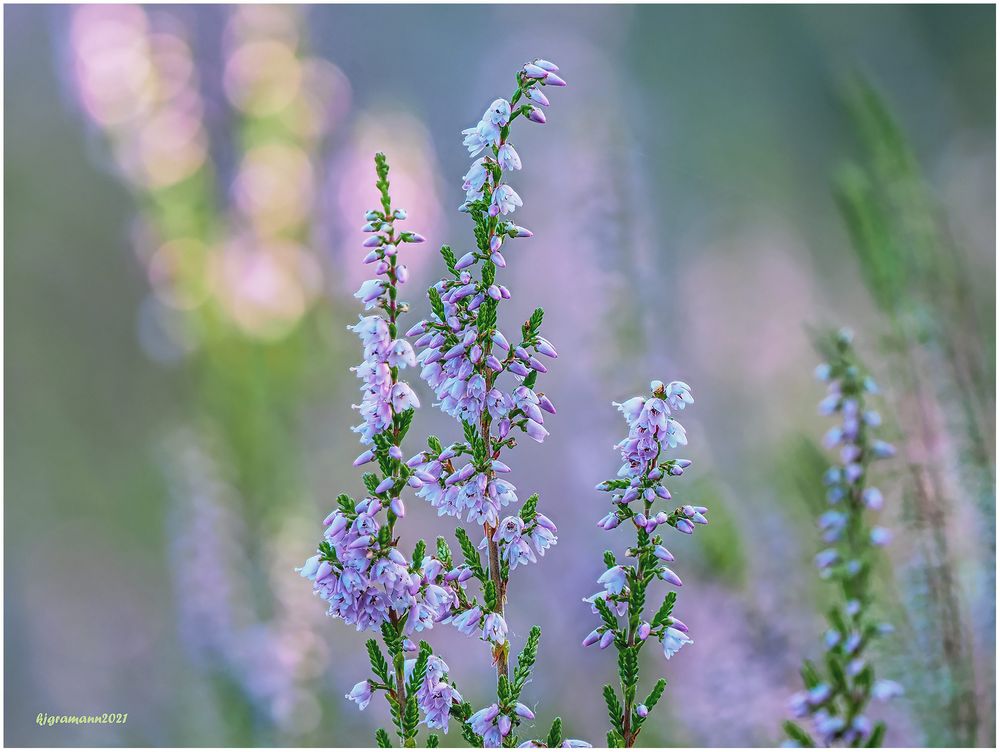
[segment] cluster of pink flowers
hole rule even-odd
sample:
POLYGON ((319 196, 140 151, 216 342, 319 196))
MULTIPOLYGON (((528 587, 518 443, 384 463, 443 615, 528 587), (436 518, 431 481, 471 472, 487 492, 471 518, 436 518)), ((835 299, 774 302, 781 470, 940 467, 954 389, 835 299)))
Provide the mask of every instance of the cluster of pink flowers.
POLYGON ((866 652, 874 638, 892 631, 892 626, 873 618, 870 578, 876 551, 891 540, 887 529, 869 525, 867 517, 883 507, 882 491, 870 483, 871 463, 894 456, 894 447, 873 435, 882 422, 879 413, 866 407, 866 400, 879 391, 873 379, 865 373, 852 347, 853 334, 847 329, 835 333, 825 349, 828 360, 816 368, 816 376, 827 385, 827 396, 819 403, 820 414, 838 417, 838 423, 829 430, 823 440, 828 449, 838 449, 837 462, 824 474, 829 509, 818 520, 826 548, 814 558, 822 578, 837 582, 838 601, 829 613, 829 627, 824 635, 825 665, 820 668, 807 661, 801 671, 807 687, 792 697, 790 704, 793 717, 808 721, 812 734, 791 721, 785 724, 788 746, 814 746, 817 741, 823 745, 880 746, 885 724, 875 724, 864 714, 870 699, 885 700, 903 693, 897 681, 875 679, 874 668, 866 652))
POLYGON ((684 583, 667 564, 675 559, 656 532, 663 525, 691 535, 696 525, 708 523, 705 506, 684 505, 671 510, 654 508, 673 498, 665 483, 666 477, 682 475, 691 464, 689 460, 663 458, 663 451, 687 444, 685 428, 671 415, 694 402, 689 386, 683 382, 652 381, 650 395, 613 404, 621 411, 629 426, 628 436, 616 445, 623 461, 616 478, 598 484, 597 489, 611 494, 612 509, 597 525, 608 532, 630 520, 637 540, 625 553, 634 563, 620 564, 612 551, 605 552, 606 571, 597 580, 603 589, 586 599, 602 622, 582 641, 585 647, 598 644, 602 650, 613 645, 620 654, 619 677, 624 696, 621 702, 609 684, 604 693, 613 724, 608 744, 632 747, 650 711, 664 689, 665 682, 658 683, 644 703, 634 701, 639 678, 638 652, 651 637, 659 641, 667 660, 692 641, 688 626, 672 615, 676 594, 670 591, 661 606, 653 615, 644 614, 647 588, 655 578, 679 588, 684 583))
MULTIPOLYGON (((393 223, 406 217, 405 210, 397 209, 390 212, 374 210, 367 213, 363 231, 370 234, 363 244, 369 251, 364 260, 366 264, 374 264, 376 277, 363 282, 354 296, 365 304, 366 310, 381 309, 387 316, 371 315, 359 317, 358 323, 348 328, 359 336, 363 346, 363 362, 353 369, 362 383, 362 402, 355 406, 364 420, 354 430, 360 434, 362 443, 371 445, 375 436, 391 429, 393 416, 419 406, 419 401, 411 387, 397 377, 398 369, 416 366, 416 358, 412 347, 406 339, 397 337, 396 320, 402 306, 397 299, 397 290, 408 278, 407 266, 397 262, 400 244, 424 242, 424 238, 417 233, 397 231, 393 223)), ((374 460, 374 451, 368 450, 357 459, 356 466, 374 460)))
POLYGON ((353 429, 368 448, 353 462, 356 467, 375 462, 382 474, 366 473, 364 479, 368 494, 357 503, 344 493, 338 498, 339 506, 323 520, 326 529, 317 551, 298 572, 313 583, 313 591, 329 603, 329 615, 357 628, 381 633, 395 665, 407 666, 393 682, 376 643, 368 645, 375 673, 383 674, 380 679, 360 681, 346 696, 365 708, 375 690, 384 690, 399 720, 397 730, 403 743, 415 739, 415 724, 401 719, 407 704, 409 676, 417 662, 422 659, 423 679, 413 692, 425 725, 446 730, 452 705, 461 702, 461 694, 447 679, 448 665, 432 652, 404 661, 404 654, 419 649, 410 637, 452 617, 465 600, 462 584, 473 574, 466 566, 451 566, 448 554, 428 555, 421 540, 410 560, 399 550, 394 525, 406 512, 400 497, 410 476, 400 448, 419 402, 411 387, 399 378, 400 369, 417 364, 411 344, 397 336, 397 317, 408 308, 398 297, 398 287, 407 280, 406 266, 398 262, 399 245, 424 241, 417 233, 397 232, 393 223, 406 217, 405 210, 392 209, 388 191, 388 167, 382 154, 375 156, 383 207, 366 213, 366 264, 375 264, 376 277, 365 281, 355 295, 369 309, 381 312, 362 317, 351 329, 360 336, 365 359, 354 370, 362 382, 362 403, 356 406, 364 421, 353 429))
MULTIPOLYGON (((506 266, 505 245, 511 239, 532 237, 532 232, 503 219, 523 203, 518 195, 504 180, 505 172, 521 169, 521 160, 509 139, 511 121, 522 115, 537 123, 546 121, 539 107, 549 105, 541 87, 566 84, 556 73, 557 67, 548 61, 537 60, 524 66, 518 74, 518 89, 510 100, 496 99, 476 126, 463 132, 471 156, 488 151, 474 162, 463 181, 467 201, 459 208, 475 220, 476 248, 457 258, 447 247, 442 250, 450 274, 428 290, 433 313, 406 332, 415 339, 422 378, 436 394, 435 406, 462 423, 466 440, 422 451, 406 463, 413 471, 408 483, 442 515, 449 515, 485 526, 484 548, 494 549, 510 569, 533 562, 557 541, 555 524, 543 514, 501 516, 504 508, 519 503, 515 485, 501 477, 512 470, 501 458, 502 450, 514 446, 519 432, 541 443, 546 438, 545 413, 556 413, 550 399, 533 388, 537 374, 548 372, 543 359, 559 357, 554 346, 538 332, 543 314, 539 308, 522 327, 519 338, 512 338, 497 325, 499 303, 512 297, 510 290, 496 279, 497 270, 506 266), (503 384, 506 373, 514 377, 513 383, 503 384), (534 103, 518 105, 522 98, 534 103)), ((496 645, 506 642, 506 623, 501 609, 491 612, 475 606, 456 616, 452 623, 465 634, 477 634, 496 645)))
POLYGON ((329 614, 363 630, 379 631, 382 624, 397 615, 405 617, 404 633, 409 634, 432 628, 434 624, 448 617, 459 601, 456 583, 469 572, 464 568, 445 569, 441 560, 428 556, 414 566, 395 547, 386 541, 376 515, 386 507, 386 499, 374 497, 362 500, 353 511, 335 510, 324 521, 327 527, 320 553, 310 558, 300 570, 300 574, 313 582, 314 592, 330 603, 329 614))

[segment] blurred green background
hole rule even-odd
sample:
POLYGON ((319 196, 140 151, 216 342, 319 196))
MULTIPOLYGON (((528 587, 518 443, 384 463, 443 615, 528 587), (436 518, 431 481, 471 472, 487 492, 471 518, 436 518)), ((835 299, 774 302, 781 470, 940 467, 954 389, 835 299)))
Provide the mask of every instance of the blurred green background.
MULTIPOLYGON (((686 576, 677 611, 696 633, 696 646, 667 664, 669 712, 643 735, 645 744, 768 745, 777 742, 802 657, 818 654, 824 591, 811 566, 823 460, 811 442, 823 429, 807 325, 848 325, 886 391, 886 407, 905 451, 887 478, 887 523, 898 531, 882 576, 883 606, 899 631, 883 645, 879 671, 904 683, 908 696, 886 712, 891 745, 994 745, 994 625, 995 9, 982 6, 755 7, 497 6, 5 7, 5 291, 6 337, 5 738, 7 745, 369 745, 386 708, 358 712, 342 695, 365 674, 361 636, 331 620, 292 569, 311 553, 336 493, 361 488, 353 471, 356 341, 344 328, 359 312, 350 296, 363 276, 360 225, 375 196, 371 154, 388 153, 395 198, 429 242, 412 253, 409 299, 423 312, 423 290, 440 272, 436 246, 467 243, 469 226, 457 212, 467 160, 459 135, 532 56, 555 60, 571 86, 554 94, 547 125, 519 133, 521 222, 536 234, 506 269, 512 323, 539 304, 561 356, 544 384, 559 409, 544 447, 515 451, 515 478, 560 526, 560 545, 512 585, 511 625, 516 642, 536 620, 544 627, 538 674, 530 689, 542 722, 561 714, 569 735, 597 741, 605 736, 599 687, 614 670, 609 655, 578 648, 607 536, 593 528, 604 504, 592 486, 618 467, 611 446, 623 429, 609 402, 642 390, 651 378, 687 380, 698 402, 685 416, 697 473, 676 490, 712 509, 712 526, 677 548, 686 576), (124 726, 39 728, 36 715, 130 713, 124 726)), ((473 705, 485 704, 491 674, 479 647, 441 626, 430 635, 473 705)), ((413 499, 407 534, 438 534, 441 522, 413 499)), ((424 408, 412 435, 454 431, 444 417, 424 408)))

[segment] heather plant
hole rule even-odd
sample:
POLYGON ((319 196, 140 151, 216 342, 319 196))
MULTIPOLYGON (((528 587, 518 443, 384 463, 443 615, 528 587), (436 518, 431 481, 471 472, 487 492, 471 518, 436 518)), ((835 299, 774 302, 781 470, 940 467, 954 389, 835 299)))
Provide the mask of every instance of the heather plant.
MULTIPOLYGON (((511 292, 498 278, 498 270, 506 268, 506 244, 513 239, 532 237, 532 233, 508 219, 524 202, 504 177, 523 166, 510 137, 512 124, 520 117, 541 125, 546 119, 542 108, 550 104, 543 87, 565 85, 554 63, 536 59, 516 72, 516 87, 510 99, 494 99, 478 123, 462 132, 470 156, 477 157, 464 177, 465 201, 459 209, 473 219, 475 247, 458 258, 447 245, 440 250, 448 273, 427 291, 432 314, 407 331, 420 351, 421 376, 438 398, 437 406, 462 425, 462 440, 444 446, 435 436, 428 439, 428 449, 408 460, 414 472, 410 482, 440 516, 450 515, 481 526, 483 537, 478 547, 462 526, 455 531, 468 571, 480 587, 479 594, 465 599, 464 591, 449 621, 463 634, 477 637, 488 644, 497 679, 496 701, 472 714, 471 707, 460 709, 466 740, 477 746, 511 746, 518 740, 514 729, 535 715, 520 699, 537 655, 541 629, 533 627, 512 670, 506 613, 511 575, 519 567, 534 563, 557 541, 555 524, 538 509, 538 495, 530 495, 515 514, 500 515, 505 507, 519 504, 516 486, 499 476, 512 472, 501 456, 524 435, 540 443, 547 437, 543 412, 556 413, 553 404, 535 385, 538 375, 548 371, 540 357, 557 358, 556 349, 540 334, 544 310, 537 308, 515 337, 503 332, 499 323, 500 303, 511 298, 511 292), (484 548, 488 556, 484 565, 478 551, 484 548)), ((583 743, 562 739, 561 724, 554 725, 548 739, 527 744, 573 746, 583 743)))
POLYGON ((871 647, 876 638, 892 630, 891 626, 879 620, 871 581, 878 549, 890 542, 889 530, 872 524, 871 518, 883 505, 884 495, 872 482, 872 463, 894 456, 895 448, 875 435, 883 419, 867 402, 879 390, 853 351, 851 332, 842 329, 820 345, 827 360, 815 369, 817 377, 827 384, 827 395, 819 404, 820 413, 839 419, 823 438, 827 448, 837 450, 837 461, 823 475, 829 509, 821 515, 819 522, 822 539, 827 546, 814 558, 822 578, 837 585, 837 600, 828 613, 828 628, 824 635, 825 655, 821 666, 805 660, 801 671, 806 690, 793 696, 791 706, 794 717, 809 720, 810 731, 792 721, 785 722, 786 746, 880 746, 885 732, 885 723, 873 723, 866 714, 871 699, 886 700, 903 692, 898 682, 876 678, 871 659, 871 647))
MULTIPOLYGON (((362 400, 356 408, 363 421, 353 428, 366 448, 354 461, 355 468, 374 463, 376 470, 362 475, 367 493, 360 501, 341 493, 337 508, 322 521, 326 528, 317 552, 298 572, 312 582, 314 592, 330 603, 328 614, 359 630, 380 633, 388 660, 375 637, 366 642, 373 676, 357 683, 346 696, 364 710, 375 694, 382 693, 387 701, 394 729, 401 746, 415 747, 419 723, 447 732, 452 706, 463 698, 448 677, 449 667, 425 642, 415 643, 411 637, 451 615, 453 606, 465 601, 460 584, 472 574, 466 566, 454 567, 442 539, 437 552, 428 552, 425 541, 417 540, 409 558, 401 550, 397 524, 406 514, 401 496, 413 472, 404 464, 401 447, 420 403, 411 386, 399 376, 403 369, 417 365, 413 348, 398 332, 398 317, 409 309, 399 297, 399 288, 408 278, 407 267, 398 258, 402 246, 425 241, 419 234, 398 229, 396 223, 406 218, 405 210, 393 207, 389 191, 388 164, 383 153, 375 156, 381 206, 366 213, 365 263, 374 266, 374 278, 364 281, 355 295, 370 312, 350 328, 361 340, 365 360, 353 370, 361 381, 362 400)), ((388 733, 380 728, 375 735, 380 746, 391 746, 388 733)), ((429 733, 426 746, 437 746, 438 736, 429 733)))
POLYGON ((624 524, 635 531, 635 543, 624 551, 625 564, 610 549, 604 553, 605 572, 597 580, 603 589, 586 599, 602 622, 582 641, 585 647, 597 644, 602 650, 613 645, 618 653, 618 691, 609 683, 602 688, 612 726, 607 735, 608 747, 632 747, 667 685, 666 679, 660 677, 642 702, 636 702, 640 675, 640 652, 651 637, 660 644, 667 660, 692 641, 688 626, 673 615, 677 592, 670 590, 655 613, 646 609, 648 588, 657 579, 679 588, 683 582, 667 564, 675 559, 656 530, 663 526, 691 536, 697 524, 707 524, 707 507, 686 505, 669 510, 655 508, 673 499, 665 484, 667 478, 683 475, 691 460, 665 457, 665 452, 687 444, 685 428, 671 415, 694 401, 689 386, 677 380, 666 384, 653 380, 649 397, 636 396, 622 403, 613 403, 622 413, 628 425, 628 436, 616 445, 623 461, 616 477, 598 484, 597 490, 611 494, 612 509, 597 524, 607 532, 624 524))
MULTIPOLYGON (((541 629, 532 627, 512 671, 505 610, 512 571, 533 562, 557 541, 555 524, 537 509, 538 495, 528 496, 516 515, 499 516, 504 507, 518 503, 515 485, 497 476, 512 470, 501 458, 504 449, 514 448, 521 433, 541 443, 546 435, 543 412, 555 413, 551 400, 533 389, 538 375, 548 370, 539 357, 557 358, 556 349, 540 334, 543 312, 539 307, 522 326, 519 338, 507 338, 498 326, 498 305, 512 295, 497 279, 497 269, 507 266, 502 250, 507 240, 533 235, 505 218, 523 203, 503 174, 521 168, 520 158, 509 139, 511 123, 518 117, 544 124, 545 85, 565 86, 554 64, 539 59, 520 68, 511 100, 495 99, 477 125, 462 132, 471 156, 481 154, 464 177, 466 200, 459 209, 473 218, 476 248, 457 259, 447 245, 440 250, 449 274, 428 290, 432 314, 407 330, 421 354, 398 332, 398 316, 409 309, 397 296, 407 278, 406 267, 398 262, 399 245, 424 241, 421 236, 394 228, 406 212, 392 208, 384 155, 375 157, 382 207, 366 214, 366 264, 375 264, 375 278, 364 281, 355 295, 371 313, 352 328, 362 340, 365 361, 354 370, 362 380, 361 423, 355 429, 366 449, 355 461, 355 467, 375 463, 379 471, 363 475, 368 494, 359 502, 342 493, 338 507, 323 521, 328 527, 316 553, 299 571, 330 604, 329 614, 363 630, 380 631, 388 660, 376 639, 367 642, 373 676, 356 684, 347 696, 364 709, 375 693, 384 693, 400 744, 415 747, 418 722, 447 732, 449 716, 461 720, 464 739, 475 746, 515 746, 515 728, 535 715, 520 699, 537 656, 541 629), (447 664, 424 641, 418 647, 410 636, 444 621, 488 644, 497 679, 497 701, 475 712, 449 680, 447 664), (456 565, 446 539, 440 536, 432 556, 421 539, 409 560, 399 551, 396 524, 406 511, 400 497, 407 485, 439 512, 482 525, 483 539, 478 548, 463 526, 455 531, 464 562, 456 565), (427 448, 404 462, 401 446, 420 401, 399 375, 401 369, 417 365, 438 399, 437 406, 461 424, 463 440, 444 446, 436 436, 428 437, 427 448), (473 580, 481 585, 478 595, 470 592, 473 580), (487 549, 486 565, 478 551, 487 549)), ((590 746, 564 737, 558 717, 544 740, 525 741, 525 746, 590 746)), ((377 731, 379 746, 390 746, 388 733, 377 731)), ((439 738, 431 733, 427 746, 436 746, 439 738)))
POLYGON ((911 554, 901 579, 904 596, 900 616, 908 621, 899 646, 899 662, 911 690, 907 695, 931 745, 973 746, 980 724, 987 739, 993 737, 993 672, 975 672, 976 656, 989 665, 995 650, 995 429, 994 314, 992 297, 979 294, 967 258, 947 226, 947 220, 921 172, 919 161, 887 104, 873 85, 857 77, 849 88, 848 102, 863 156, 845 165, 836 177, 835 192, 865 284, 883 318, 880 346, 889 382, 893 414, 899 417, 904 437, 899 449, 908 471, 903 487, 903 514, 911 554), (966 551, 957 551, 950 540, 964 508, 979 520, 971 529, 980 535, 966 551), (958 571, 956 558, 974 556, 984 564, 973 580, 958 571), (964 615, 972 612, 972 634, 964 615))

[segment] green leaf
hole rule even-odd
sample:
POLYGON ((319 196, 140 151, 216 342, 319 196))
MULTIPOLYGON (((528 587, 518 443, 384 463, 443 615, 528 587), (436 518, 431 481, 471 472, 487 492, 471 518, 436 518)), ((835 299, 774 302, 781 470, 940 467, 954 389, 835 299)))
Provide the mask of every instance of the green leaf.
POLYGON ((606 602, 603 598, 596 598, 593 602, 593 604, 602 618, 606 627, 613 630, 617 630, 618 626, 617 619, 610 609, 606 602))
POLYGON ((875 726, 870 736, 865 745, 867 747, 872 748, 881 746, 886 730, 886 726, 884 722, 878 722, 875 726))
POLYGON ((443 245, 440 250, 441 255, 443 258, 447 267, 452 274, 457 274, 456 266, 457 260, 455 255, 450 247, 446 245, 443 245))
POLYGON ((843 668, 838 657, 831 653, 827 653, 826 658, 827 666, 834 683, 837 688, 846 689, 848 686, 846 676, 843 668))
POLYGON ((429 734, 427 738, 427 748, 439 748, 439 738, 437 734, 429 734))
POLYGON ((810 735, 798 725, 791 721, 785 721, 783 727, 788 737, 804 747, 814 747, 815 744, 810 735))
POLYGON ((656 683, 653 688, 647 696, 643 704, 645 705, 650 712, 656 705, 662 696, 667 685, 667 682, 665 678, 660 678, 656 683))
POLYGON ((419 708, 416 695, 412 694, 407 697, 406 706, 402 721, 404 739, 409 740, 415 736, 417 727, 419 723, 419 708))
POLYGON ((617 564, 615 556, 613 552, 609 550, 606 550, 603 555, 604 563, 607 569, 613 568, 617 564))
POLYGON ((525 341, 530 342, 534 340, 538 335, 539 331, 544 315, 544 310, 540 307, 535 309, 524 326, 523 331, 526 336, 524 337, 525 341))
POLYGON ((480 334, 484 335, 497 325, 497 312, 498 302, 492 298, 488 297, 483 300, 479 307, 477 317, 477 329, 480 334))
POLYGON ((389 167, 386 156, 380 152, 375 155, 375 161, 376 171, 378 178, 376 185, 380 192, 381 199, 381 203, 384 213, 388 216, 391 211, 391 200, 389 192, 389 183, 388 179, 389 167))
POLYGON ((326 561, 334 565, 339 565, 340 563, 333 545, 328 540, 323 540, 318 545, 318 551, 321 555, 321 559, 326 561))
POLYGON ((391 539, 391 532, 389 526, 384 526, 379 529, 377 535, 377 539, 379 543, 383 546, 389 546, 391 539))
POLYGON ((848 634, 850 631, 846 625, 838 608, 834 607, 828 613, 828 617, 831 624, 841 635, 848 634))
POLYGON ((805 660, 803 663, 801 670, 801 675, 806 688, 811 689, 820 684, 822 680, 815 666, 811 661, 805 660))
POLYGON ((420 567, 426 555, 426 543, 423 539, 419 539, 416 543, 411 559, 413 567, 416 568, 420 567))
POLYGON ((608 731, 607 736, 608 748, 621 748, 625 745, 622 737, 614 731, 608 731))
POLYGON ((392 659, 395 664, 402 656, 403 650, 402 646, 403 640, 402 636, 396 627, 392 626, 389 622, 383 622, 381 626, 381 634, 392 659))
POLYGON ((437 557, 444 565, 449 570, 453 568, 452 552, 446 540, 443 536, 438 536, 437 541, 437 557))
POLYGON ((498 678, 497 683, 497 695, 498 701, 501 706, 505 706, 511 703, 511 688, 510 683, 506 675, 501 674, 498 678))
POLYGON ((549 748, 555 748, 560 746, 563 740, 562 733, 562 723, 561 718, 557 716, 554 718, 546 739, 546 746, 549 748))
POLYGON ((432 647, 427 643, 421 640, 418 656, 415 662, 411 675, 406 684, 406 692, 408 697, 416 693, 425 677, 428 659, 432 652, 432 647))
POLYGON ((492 612, 496 610, 497 604, 497 594, 495 585, 492 580, 487 580, 484 585, 483 591, 484 599, 487 611, 492 612))
POLYGON ((376 677, 386 684, 390 684, 389 671, 388 664, 376 640, 373 638, 366 641, 366 645, 372 670, 376 677))
POLYGON ((354 510, 356 503, 348 494, 340 494, 337 498, 337 502, 340 509, 343 513, 349 515, 354 514, 354 510))
POLYGON ((439 455, 444 451, 443 446, 437 436, 429 435, 427 439, 428 446, 434 454, 439 455))
POLYGON ((487 579, 478 550, 472 542, 464 528, 457 528, 455 534, 463 553, 464 560, 466 565, 481 582, 487 579))
POLYGON ((431 305, 432 310, 439 320, 442 324, 446 318, 444 305, 439 293, 435 287, 430 287, 427 294, 431 305))
POLYGON ((638 682, 639 675, 638 658, 638 646, 633 647, 627 647, 619 651, 619 675, 624 690, 626 705, 632 705, 635 698, 635 693, 638 682))
POLYGON ((490 259, 483 262, 482 273, 482 279, 483 285, 487 287, 493 284, 495 280, 496 266, 490 259))
POLYGON ((473 216, 478 221, 474 229, 474 234, 478 249, 488 256, 490 254, 489 245, 489 234, 484 223, 479 220, 479 218, 474 215, 473 216))
POLYGON ((414 408, 409 408, 394 417, 398 436, 397 445, 402 442, 409 430, 415 412, 414 408))
POLYGON ((534 625, 530 630, 525 644, 517 659, 512 690, 512 701, 517 701, 524 686, 530 677, 532 669, 536 661, 539 642, 540 642, 541 630, 538 625, 534 625))
POLYGON ((531 370, 527 377, 525 377, 522 383, 525 387, 530 389, 534 388, 538 375, 537 371, 531 370))
POLYGON ((520 517, 526 524, 530 523, 534 520, 536 513, 537 505, 539 498, 538 494, 536 493, 528 497, 520 511, 520 517))
POLYGON ((677 595, 675 591, 669 591, 666 596, 660 608, 657 612, 651 624, 653 628, 663 625, 667 625, 675 603, 677 595))
POLYGON ((378 728, 375 734, 377 745, 380 748, 391 748, 392 746, 390 738, 387 732, 383 728, 378 728))
POLYGON ((373 473, 365 473, 362 477, 364 483, 369 493, 374 495, 377 487, 379 484, 379 478, 373 473))
POLYGON ((410 677, 407 681, 405 690, 406 694, 406 706, 403 718, 403 731, 404 739, 408 742, 416 736, 419 719, 419 709, 417 697, 417 691, 425 678, 428 659, 431 653, 431 646, 423 640, 420 644, 420 649, 410 677))
POLYGON ((471 448, 479 438, 477 427, 471 423, 462 420, 464 438, 471 448))
POLYGON ((624 736, 624 731, 622 725, 623 708, 612 686, 608 684, 603 687, 603 694, 607 707, 609 717, 613 730, 624 736))

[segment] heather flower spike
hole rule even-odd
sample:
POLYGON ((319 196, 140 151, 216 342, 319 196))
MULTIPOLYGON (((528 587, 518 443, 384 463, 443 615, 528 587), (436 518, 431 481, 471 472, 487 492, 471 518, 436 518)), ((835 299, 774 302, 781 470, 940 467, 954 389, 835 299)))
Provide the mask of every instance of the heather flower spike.
POLYGON ((534 662, 541 630, 533 627, 513 671, 509 662, 510 646, 505 612, 511 575, 517 568, 535 564, 557 540, 555 523, 537 512, 538 495, 531 495, 517 511, 505 511, 519 502, 516 485, 502 477, 512 471, 501 455, 523 436, 541 443, 548 434, 544 414, 556 411, 544 393, 535 390, 537 375, 547 370, 544 360, 557 357, 556 349, 540 335, 543 311, 539 307, 522 326, 519 335, 499 329, 499 308, 513 293, 498 280, 498 270, 507 266, 507 245, 533 233, 510 221, 524 201, 505 177, 523 167, 522 157, 511 142, 511 125, 522 115, 525 121, 545 122, 534 102, 548 102, 540 89, 548 85, 565 86, 549 61, 534 61, 523 66, 516 76, 517 86, 510 99, 494 99, 477 123, 461 132, 470 156, 475 158, 462 180, 466 199, 459 209, 474 221, 474 246, 458 258, 446 245, 441 251, 448 273, 428 291, 432 315, 413 328, 422 377, 436 395, 436 406, 462 425, 462 440, 444 447, 436 437, 429 437, 428 449, 408 461, 414 472, 409 484, 441 515, 449 515, 480 526, 487 560, 483 565, 478 549, 463 527, 456 531, 469 573, 481 586, 481 597, 459 605, 450 621, 458 631, 487 643, 497 677, 497 701, 465 716, 464 735, 473 746, 509 746, 524 718, 520 696, 534 662))
MULTIPOLYGON (((366 263, 374 265, 375 278, 365 281, 355 296, 372 312, 350 328, 361 340, 365 360, 353 369, 362 383, 359 411, 363 421, 353 429, 367 449, 355 460, 354 466, 373 465, 377 469, 362 476, 368 493, 360 502, 343 493, 338 498, 338 507, 323 520, 326 530, 315 554, 297 571, 312 582, 314 592, 329 602, 329 615, 357 628, 381 633, 388 660, 375 638, 366 643, 373 676, 354 685, 346 696, 363 710, 376 692, 385 693, 395 731, 402 746, 415 746, 418 722, 446 732, 451 711, 463 699, 454 684, 449 681, 447 664, 423 641, 418 647, 410 637, 451 616, 453 607, 465 602, 461 582, 466 570, 454 567, 445 546, 429 556, 423 539, 417 542, 411 558, 400 552, 396 527, 405 509, 400 497, 412 475, 400 448, 419 402, 410 386, 399 377, 402 370, 417 364, 411 345, 398 334, 398 319, 408 308, 397 296, 406 274, 399 257, 406 245, 423 241, 418 234, 397 229, 396 224, 406 213, 391 206, 386 158, 380 153, 375 158, 382 207, 367 212, 363 232, 368 233, 366 263)), ((380 746, 390 746, 388 734, 381 728, 376 736, 380 746)), ((427 740, 429 747, 438 744, 433 734, 427 740)))
POLYGON ((839 600, 829 613, 829 627, 824 636, 826 652, 823 667, 806 661, 801 669, 806 688, 791 699, 792 715, 807 721, 812 733, 793 721, 785 722, 786 746, 833 746, 872 747, 881 745, 886 724, 872 722, 866 714, 871 699, 886 700, 902 693, 902 687, 894 681, 877 680, 867 649, 874 638, 892 629, 871 615, 873 596, 870 579, 877 548, 888 543, 888 531, 870 524, 871 517, 883 504, 883 494, 871 484, 870 471, 873 462, 893 455, 893 447, 875 436, 875 429, 882 423, 879 414, 865 405, 869 395, 878 392, 874 381, 865 373, 853 349, 850 330, 842 330, 820 345, 828 360, 816 369, 816 377, 827 384, 827 395, 820 403, 820 413, 837 417, 839 423, 825 435, 826 448, 836 451, 837 461, 824 475, 829 508, 818 520, 825 548, 815 558, 821 577, 836 583, 839 600))
POLYGON ((689 534, 708 521, 706 507, 686 505, 669 510, 661 508, 672 497, 664 479, 682 475, 690 460, 665 458, 665 451, 687 444, 685 429, 672 415, 694 402, 689 386, 683 382, 651 382, 651 395, 613 404, 621 411, 629 427, 628 436, 617 445, 623 461, 616 478, 600 483, 596 489, 611 494, 611 510, 597 525, 607 531, 625 525, 635 532, 635 543, 625 551, 622 561, 610 550, 604 553, 605 572, 597 579, 603 589, 586 599, 601 622, 583 641, 583 646, 614 647, 619 657, 619 689, 607 683, 603 690, 612 726, 607 736, 608 747, 632 747, 665 688, 667 680, 660 678, 642 702, 636 702, 639 682, 639 653, 647 643, 657 643, 667 660, 693 641, 685 624, 672 615, 677 591, 669 590, 656 613, 646 611, 647 590, 657 578, 679 588, 683 584, 675 572, 664 564, 675 559, 656 530, 662 526, 689 534))

